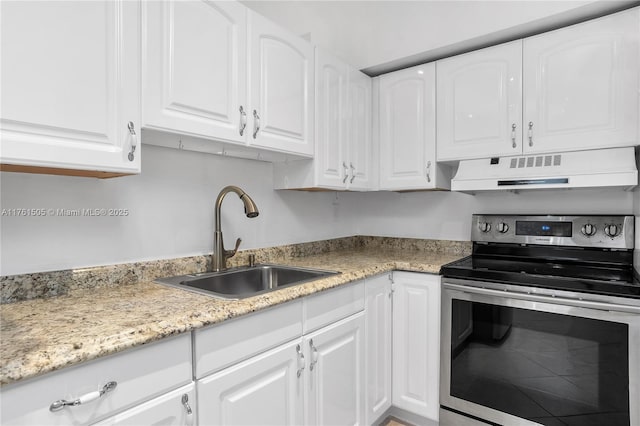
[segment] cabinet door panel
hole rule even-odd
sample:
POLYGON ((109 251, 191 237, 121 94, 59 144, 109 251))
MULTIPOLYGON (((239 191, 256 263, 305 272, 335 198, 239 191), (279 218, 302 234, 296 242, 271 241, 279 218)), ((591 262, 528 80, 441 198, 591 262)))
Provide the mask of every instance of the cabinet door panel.
POLYGON ((640 8, 631 10, 526 39, 524 43, 524 91, 525 99, 524 124, 532 127, 524 144, 525 152, 547 152, 635 145, 638 141, 638 104, 640 25, 640 8))
POLYGON ((405 189, 434 187, 427 177, 427 162, 431 161, 435 168, 435 64, 429 64, 381 76, 380 84, 380 189, 405 189))
POLYGON ((237 2, 173 1, 163 2, 145 2, 145 14, 144 21, 146 36, 144 73, 146 82, 143 90, 145 126, 205 137, 244 142, 246 137, 240 134, 241 119, 240 106, 246 111, 248 107, 246 101, 246 9, 237 2))
POLYGON ((521 127, 521 40, 442 60, 437 63, 438 97, 438 160, 455 160, 467 158, 479 158, 520 153, 522 136, 521 127))
POLYGON ((366 409, 366 424, 371 424, 382 416, 391 405, 391 400, 392 320, 391 282, 386 274, 385 275, 366 280, 366 298, 365 315, 366 319, 365 334, 365 343, 366 409))
POLYGON ((138 135, 140 125, 139 72, 140 2, 113 1, 37 2, 6 1, 1 4, 1 84, 2 89, 0 138, 2 142, 1 163, 6 164, 133 173, 140 171, 140 148, 139 143, 132 162, 127 158, 132 143, 127 126, 132 121, 138 135))
POLYGON ((304 338, 303 344, 307 351, 308 369, 306 416, 306 425, 364 425, 363 360, 363 345, 364 321, 363 312, 326 327, 304 338))
POLYGON ((297 358, 296 346, 300 343, 296 341, 267 352, 198 381, 197 385, 198 421, 203 425, 223 425, 227 426, 240 425, 302 425, 303 383, 303 376, 297 377, 297 358))
POLYGON ((346 65, 324 53, 320 49, 316 49, 316 109, 316 154, 315 159, 316 163, 317 183, 322 186, 334 186, 338 188, 343 188, 347 185, 344 181, 347 170, 343 166, 343 162, 348 161, 345 157, 346 142, 344 131, 344 118, 346 102, 345 95, 347 80, 346 65))
POLYGON ((348 91, 348 108, 346 116, 346 128, 349 164, 348 164, 351 175, 349 179, 349 189, 356 190, 366 190, 371 188, 371 168, 372 154, 371 131, 371 94, 372 90, 371 79, 357 70, 351 70, 349 74, 348 91))
POLYGON ((440 302, 440 276, 394 272, 393 329, 393 346, 394 350, 393 367, 393 405, 434 420, 438 420, 439 398, 439 374, 440 302))
POLYGON ((249 144, 275 150, 312 156, 314 147, 312 134, 313 126, 313 49, 311 45, 304 40, 293 36, 268 20, 254 13, 249 13, 249 50, 251 67, 250 86, 251 120, 253 133, 249 139, 249 144))

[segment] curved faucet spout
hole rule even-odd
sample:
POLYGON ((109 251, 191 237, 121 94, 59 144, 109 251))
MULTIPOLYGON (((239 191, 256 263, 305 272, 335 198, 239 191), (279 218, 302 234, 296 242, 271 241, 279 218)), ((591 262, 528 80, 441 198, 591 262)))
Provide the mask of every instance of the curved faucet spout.
POLYGON ((225 250, 222 234, 221 225, 221 207, 224 197, 230 192, 235 192, 242 201, 244 205, 245 215, 249 218, 257 217, 259 213, 257 206, 253 200, 240 187, 230 185, 222 189, 218 195, 215 204, 215 221, 214 244, 214 250, 212 262, 212 271, 226 270, 226 260, 235 255, 242 240, 238 239, 234 250, 225 250))

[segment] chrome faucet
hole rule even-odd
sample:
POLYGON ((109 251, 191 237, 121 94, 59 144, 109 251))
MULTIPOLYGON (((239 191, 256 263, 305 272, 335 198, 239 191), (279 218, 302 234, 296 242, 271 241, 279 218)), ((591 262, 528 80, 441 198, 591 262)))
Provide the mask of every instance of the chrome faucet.
POLYGON ((257 207, 253 200, 243 190, 236 186, 227 186, 221 190, 217 197, 215 205, 215 221, 214 244, 214 250, 212 260, 212 271, 216 272, 227 269, 226 264, 226 260, 236 254, 242 240, 238 237, 234 250, 225 250, 224 245, 221 227, 221 208, 222 202, 227 193, 232 192, 236 193, 243 202, 245 213, 248 218, 253 218, 258 216, 259 212, 257 207))

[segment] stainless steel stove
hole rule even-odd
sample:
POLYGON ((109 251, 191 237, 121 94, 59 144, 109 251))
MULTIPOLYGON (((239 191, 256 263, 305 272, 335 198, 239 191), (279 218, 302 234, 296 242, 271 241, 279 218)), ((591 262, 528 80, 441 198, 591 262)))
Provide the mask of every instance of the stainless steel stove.
POLYGON ((444 417, 454 413, 479 424, 608 425, 640 425, 640 284, 633 272, 634 216, 554 216, 474 215, 472 219, 473 252, 471 256, 443 267, 441 383, 441 411, 444 417))

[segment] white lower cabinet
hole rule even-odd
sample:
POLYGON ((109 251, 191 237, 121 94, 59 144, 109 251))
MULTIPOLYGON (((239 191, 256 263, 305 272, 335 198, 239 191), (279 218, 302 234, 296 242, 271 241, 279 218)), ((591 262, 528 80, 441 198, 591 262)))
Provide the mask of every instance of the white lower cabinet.
POLYGON ((191 340, 190 334, 186 333, 179 336, 136 348, 114 355, 4 387, 0 395, 0 425, 88 425, 117 414, 105 424, 147 424, 182 425, 181 419, 188 420, 185 409, 181 402, 181 395, 188 392, 184 387, 192 383, 191 340), (73 402, 78 400, 83 401, 78 405, 60 405, 61 401, 73 402), (179 388, 181 393, 179 397, 172 394, 179 388), (57 410, 50 407, 61 406, 57 410))
POLYGON ((364 368, 365 374, 365 393, 366 397, 365 406, 365 416, 366 424, 370 425, 379 418, 390 408, 392 403, 391 373, 392 361, 392 293, 391 274, 386 274, 367 280, 365 291, 365 364, 364 368))
POLYGON ((364 313, 360 312, 346 319, 321 329, 304 337, 303 346, 307 352, 307 356, 305 420, 305 425, 364 425, 364 419, 364 313))
POLYGON ((429 419, 438 420, 439 398, 440 320, 440 276, 436 275, 402 272, 393 272, 394 289, 393 310, 393 405, 429 419))
POLYGON ((296 340, 206 377, 197 381, 199 425, 301 425, 303 418, 303 402, 302 357, 300 353, 300 341, 296 340))
POLYGON ((202 425, 364 425, 364 282, 361 281, 278 307, 194 333, 198 421, 202 425), (241 342, 249 341, 264 348, 261 353, 255 353, 247 359, 229 366, 228 362, 213 362, 229 352, 237 354, 239 359, 249 353, 241 342), (290 336, 289 342, 281 343, 284 336, 290 336))
POLYGON ((191 384, 175 390, 159 397, 95 424, 96 426, 150 425, 177 426, 192 426, 197 425, 195 405, 195 387, 192 382, 191 384))

